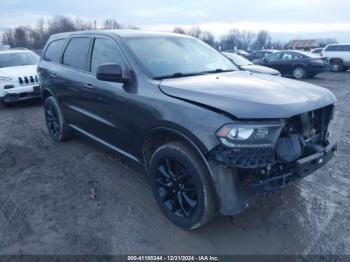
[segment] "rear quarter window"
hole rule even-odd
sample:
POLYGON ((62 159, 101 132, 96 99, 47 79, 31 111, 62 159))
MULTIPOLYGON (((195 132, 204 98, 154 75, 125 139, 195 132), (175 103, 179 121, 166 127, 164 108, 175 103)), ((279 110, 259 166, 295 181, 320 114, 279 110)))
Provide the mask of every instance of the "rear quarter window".
POLYGON ((335 46, 329 46, 324 50, 327 51, 336 51, 335 48, 336 50, 335 46))
POLYGON ((339 51, 337 52, 346 51, 350 51, 350 45, 335 45, 333 46, 326 47, 328 48, 324 51, 339 51))
POLYGON ((47 61, 54 62, 58 62, 59 59, 65 42, 65 39, 59 39, 61 40, 56 40, 51 42, 48 46, 43 57, 44 60, 47 61))

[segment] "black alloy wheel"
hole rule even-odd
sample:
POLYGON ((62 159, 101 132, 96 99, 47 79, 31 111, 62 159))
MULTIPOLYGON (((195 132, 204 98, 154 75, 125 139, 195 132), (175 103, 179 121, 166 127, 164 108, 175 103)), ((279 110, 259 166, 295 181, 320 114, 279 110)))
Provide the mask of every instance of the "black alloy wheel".
POLYGON ((45 107, 45 112, 47 124, 48 129, 51 135, 52 136, 56 138, 60 137, 59 136, 60 130, 60 123, 58 113, 57 111, 52 104, 48 104, 46 108, 45 107))
POLYGON ((200 155, 185 144, 179 141, 173 141, 165 144, 159 147, 153 154, 150 160, 149 173, 151 179, 153 194, 163 214, 173 223, 182 228, 192 230, 204 225, 209 222, 214 215, 215 211, 215 202, 214 191, 208 170, 200 155))
POLYGON ((67 125, 65 122, 63 115, 55 98, 51 96, 46 99, 44 103, 44 109, 46 122, 49 133, 53 140, 57 142, 61 142, 68 139, 70 136, 69 130, 67 125))
POLYGON ((198 196, 197 189, 195 185, 192 177, 189 170, 186 168, 178 161, 169 157, 160 162, 158 166, 157 171, 156 180, 158 188, 158 192, 164 206, 174 215, 181 218, 188 218, 194 214, 198 205, 198 196))

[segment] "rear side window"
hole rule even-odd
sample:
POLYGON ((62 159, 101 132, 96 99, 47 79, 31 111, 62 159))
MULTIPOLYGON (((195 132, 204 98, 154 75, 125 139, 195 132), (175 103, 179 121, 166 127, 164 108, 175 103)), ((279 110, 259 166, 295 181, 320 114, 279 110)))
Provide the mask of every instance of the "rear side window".
POLYGON ((90 38, 86 38, 80 37, 82 38, 72 38, 67 47, 64 54, 63 59, 63 64, 68 66, 74 68, 81 70, 85 70, 86 68, 86 63, 89 50, 90 40, 90 38))
POLYGON ((58 62, 59 59, 63 48, 64 42, 65 44, 65 39, 60 39, 62 40, 57 40, 50 43, 43 57, 44 60, 47 61, 54 62, 58 62))
POLYGON ((113 63, 118 64, 124 68, 125 67, 125 63, 122 55, 121 52, 115 43, 111 40, 107 39, 106 39, 99 38, 95 39, 92 56, 91 63, 91 72, 95 74, 99 65, 107 63, 113 63))
POLYGON ((350 51, 350 45, 333 45, 335 46, 331 46, 327 47, 326 51, 350 51))

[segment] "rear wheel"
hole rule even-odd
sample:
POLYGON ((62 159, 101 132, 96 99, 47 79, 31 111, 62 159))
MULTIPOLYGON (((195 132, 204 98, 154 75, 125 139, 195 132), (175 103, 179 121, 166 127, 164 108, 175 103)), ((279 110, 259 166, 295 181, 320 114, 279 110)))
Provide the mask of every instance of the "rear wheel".
POLYGON ((159 147, 154 153, 150 162, 150 173, 153 192, 156 200, 161 210, 166 217, 175 224, 183 228, 192 230, 201 226, 210 221, 214 214, 214 201, 213 190, 209 180, 209 175, 203 163, 200 159, 197 154, 184 144, 180 142, 171 142, 159 147))
POLYGON ((335 59, 330 62, 331 70, 333 72, 341 72, 343 69, 343 65, 342 61, 338 59, 335 59))
POLYGON ((53 97, 48 97, 45 101, 44 103, 45 117, 48 130, 52 139, 56 141, 57 142, 61 142, 68 139, 69 137, 69 132, 62 113, 55 98, 53 97))
POLYGON ((294 68, 293 73, 294 78, 298 79, 302 79, 306 77, 306 72, 305 68, 301 66, 298 66, 294 68))

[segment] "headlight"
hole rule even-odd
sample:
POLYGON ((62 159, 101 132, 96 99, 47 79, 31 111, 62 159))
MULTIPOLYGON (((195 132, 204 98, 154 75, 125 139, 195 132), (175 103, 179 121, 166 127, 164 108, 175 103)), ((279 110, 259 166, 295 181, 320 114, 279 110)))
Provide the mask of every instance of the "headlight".
POLYGON ((0 81, 11 81, 14 80, 10 77, 8 77, 0 76, 0 81))
POLYGON ((277 121, 275 122, 254 123, 246 122, 239 122, 231 124, 226 125, 222 127, 218 130, 216 134, 219 139, 223 145, 233 148, 254 147, 270 147, 274 145, 281 132, 281 131, 284 126, 284 121, 277 121))

